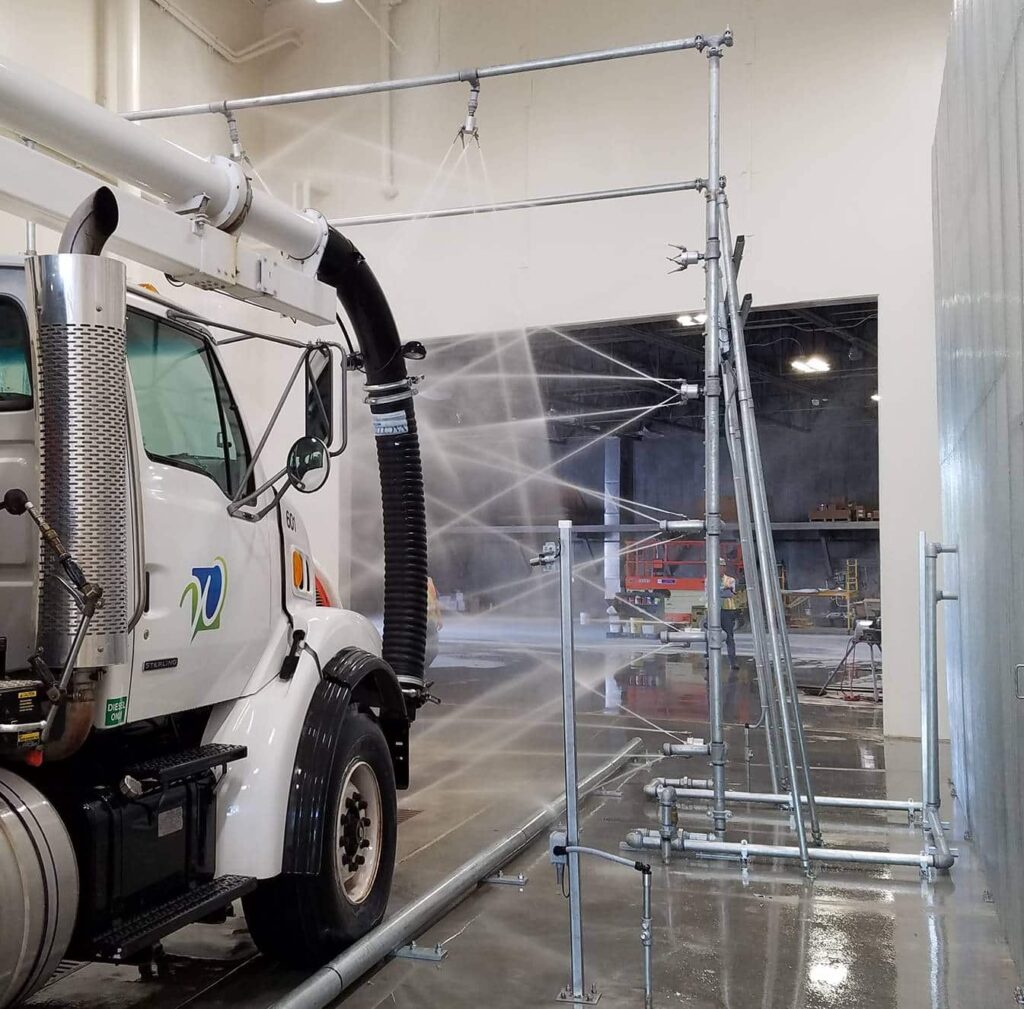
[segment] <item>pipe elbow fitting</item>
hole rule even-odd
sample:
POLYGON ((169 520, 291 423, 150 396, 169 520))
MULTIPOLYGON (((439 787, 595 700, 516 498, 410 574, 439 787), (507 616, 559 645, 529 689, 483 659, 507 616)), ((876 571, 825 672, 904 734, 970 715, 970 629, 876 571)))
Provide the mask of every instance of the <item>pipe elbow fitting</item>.
POLYGON ((99 256, 119 223, 119 210, 116 196, 108 186, 101 186, 87 197, 75 210, 69 218, 61 235, 57 252, 99 256))
POLYGON ((628 832, 625 840, 628 847, 635 849, 642 849, 645 847, 644 840, 644 835, 641 830, 637 829, 628 832))

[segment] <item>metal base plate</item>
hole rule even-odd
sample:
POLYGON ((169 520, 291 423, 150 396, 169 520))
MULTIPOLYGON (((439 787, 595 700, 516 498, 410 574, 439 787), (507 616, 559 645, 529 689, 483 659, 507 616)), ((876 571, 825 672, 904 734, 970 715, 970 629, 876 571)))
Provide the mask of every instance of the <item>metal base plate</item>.
POLYGON ((568 986, 560 991, 555 999, 556 1002, 580 1005, 594 1005, 600 1000, 602 993, 595 986, 591 986, 588 992, 578 997, 574 996, 570 988, 568 986))
POLYGON ((510 875, 506 875, 500 870, 495 874, 484 878, 482 882, 489 884, 523 887, 529 882, 529 878, 521 873, 510 875))
POLYGON ((431 962, 441 962, 449 955, 447 949, 440 944, 433 946, 419 946, 414 942, 400 948, 394 952, 393 957, 398 958, 431 962))

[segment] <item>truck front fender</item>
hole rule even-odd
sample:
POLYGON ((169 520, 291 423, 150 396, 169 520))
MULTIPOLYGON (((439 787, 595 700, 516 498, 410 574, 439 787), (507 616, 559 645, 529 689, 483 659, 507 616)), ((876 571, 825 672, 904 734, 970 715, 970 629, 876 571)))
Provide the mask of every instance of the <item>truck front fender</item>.
MULTIPOLYGON (((282 868, 287 815, 295 761, 311 700, 321 680, 316 658, 304 651, 290 680, 275 676, 249 695, 213 707, 203 741, 246 745, 249 753, 245 759, 232 764, 218 792, 217 872, 268 878, 278 875, 282 868)), ((322 666, 344 648, 355 648, 374 656, 380 656, 380 636, 371 622, 355 612, 308 605, 295 612, 295 627, 306 632, 306 641, 322 666)))
POLYGON ((286 821, 282 868, 283 872, 315 875, 321 867, 325 809, 329 808, 329 786, 337 748, 343 742, 348 714, 354 710, 370 711, 377 718, 390 749, 397 787, 408 787, 408 741, 409 723, 396 674, 383 659, 357 648, 348 647, 338 652, 322 669, 322 678, 311 698, 296 752, 286 821))

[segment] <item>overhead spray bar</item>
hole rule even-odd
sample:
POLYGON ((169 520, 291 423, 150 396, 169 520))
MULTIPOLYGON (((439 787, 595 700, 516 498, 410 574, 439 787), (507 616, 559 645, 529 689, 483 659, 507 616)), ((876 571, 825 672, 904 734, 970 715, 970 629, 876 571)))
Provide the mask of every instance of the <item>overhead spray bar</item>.
POLYGON ((703 179, 556 195, 552 196, 416 212, 407 212, 334 219, 329 222, 332 226, 348 228, 358 226, 468 216, 479 214, 593 202, 650 195, 657 195, 702 189, 706 183, 703 179))
POLYGON ((124 114, 124 119, 136 121, 231 112, 280 106, 457 83, 471 83, 490 78, 693 49, 700 51, 708 47, 732 46, 732 33, 727 29, 721 34, 686 38, 600 50, 534 60, 461 70, 433 75, 311 89, 285 93, 129 112, 124 114))

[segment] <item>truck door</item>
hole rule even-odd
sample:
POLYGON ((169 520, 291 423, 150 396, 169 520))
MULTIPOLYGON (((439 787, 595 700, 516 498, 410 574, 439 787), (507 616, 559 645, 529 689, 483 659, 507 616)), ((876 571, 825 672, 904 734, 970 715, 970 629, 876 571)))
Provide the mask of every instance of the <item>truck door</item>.
POLYGON ((255 523, 229 517, 226 509, 249 465, 250 451, 239 413, 213 349, 205 337, 160 318, 129 309, 127 331, 127 353, 139 420, 147 595, 144 613, 136 629, 131 687, 126 705, 128 721, 194 708, 240 695, 268 645, 278 561, 275 551, 277 528, 272 520, 255 523))

